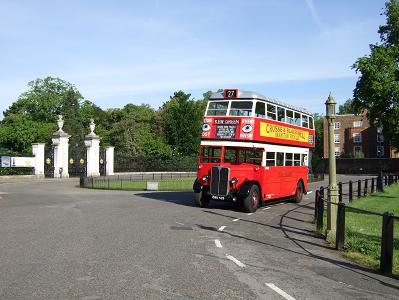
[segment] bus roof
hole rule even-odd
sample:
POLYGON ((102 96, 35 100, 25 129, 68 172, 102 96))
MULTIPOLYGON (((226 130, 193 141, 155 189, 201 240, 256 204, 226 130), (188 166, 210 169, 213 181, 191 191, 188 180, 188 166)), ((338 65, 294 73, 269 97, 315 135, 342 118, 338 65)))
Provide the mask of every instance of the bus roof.
POLYGON ((213 94, 209 97, 209 100, 235 100, 239 99, 241 100, 245 99, 252 100, 256 99, 265 101, 291 109, 297 111, 310 115, 312 115, 312 113, 307 110, 303 108, 297 107, 265 96, 259 93, 248 91, 246 91, 238 90, 238 93, 237 98, 224 98, 223 90, 222 92, 211 93, 213 94))

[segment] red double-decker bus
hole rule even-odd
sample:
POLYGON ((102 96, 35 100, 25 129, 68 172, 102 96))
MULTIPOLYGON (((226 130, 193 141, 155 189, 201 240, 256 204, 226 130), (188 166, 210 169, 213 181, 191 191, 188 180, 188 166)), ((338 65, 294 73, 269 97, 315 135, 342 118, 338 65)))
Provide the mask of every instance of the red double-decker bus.
POLYGON ((267 201, 286 197, 294 198, 296 202, 300 202, 307 191, 308 185, 308 166, 309 150, 315 147, 315 133, 312 115, 309 111, 286 104, 253 92, 241 91, 237 89, 227 89, 222 92, 212 94, 209 100, 203 121, 201 144, 198 159, 198 174, 193 186, 195 202, 198 207, 207 207, 211 200, 228 201, 233 201, 240 204, 246 212, 254 212, 267 201))

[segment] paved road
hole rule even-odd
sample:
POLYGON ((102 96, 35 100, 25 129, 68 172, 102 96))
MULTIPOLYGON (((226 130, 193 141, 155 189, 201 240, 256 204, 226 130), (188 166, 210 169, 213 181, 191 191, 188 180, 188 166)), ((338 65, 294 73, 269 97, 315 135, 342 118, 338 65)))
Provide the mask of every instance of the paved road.
POLYGON ((300 205, 288 203, 270 205, 251 215, 240 212, 232 204, 212 203, 211 208, 203 209, 193 207, 191 193, 159 193, 87 190, 76 187, 77 181, 45 181, 41 182, 0 183, 0 299, 350 299, 399 299, 399 284, 396 280, 381 276, 345 260, 312 233, 313 193, 300 205))

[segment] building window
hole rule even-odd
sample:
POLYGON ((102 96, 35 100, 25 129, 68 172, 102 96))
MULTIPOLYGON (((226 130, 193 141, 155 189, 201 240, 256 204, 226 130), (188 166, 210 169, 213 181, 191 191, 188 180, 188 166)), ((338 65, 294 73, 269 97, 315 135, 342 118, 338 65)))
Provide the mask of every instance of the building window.
POLYGON ((354 156, 355 158, 360 156, 360 154, 362 151, 362 147, 360 146, 354 146, 353 151, 354 156))
POLYGON ((384 136, 381 134, 377 134, 377 143, 383 143, 384 141, 384 136))
POLYGON ((340 122, 335 122, 334 125, 334 129, 340 129, 340 122))
POLYGON ((356 143, 360 143, 362 141, 362 137, 361 133, 354 133, 353 136, 353 141, 356 143))
POLYGON ((341 152, 339 147, 335 147, 335 157, 339 157, 341 153, 341 152))
POLYGON ((353 127, 357 128, 358 127, 362 127, 362 121, 354 121, 353 123, 353 127))
POLYGON ((377 146, 377 157, 383 157, 384 155, 384 146, 377 146))
POLYGON ((340 143, 340 134, 334 134, 334 143, 340 143))

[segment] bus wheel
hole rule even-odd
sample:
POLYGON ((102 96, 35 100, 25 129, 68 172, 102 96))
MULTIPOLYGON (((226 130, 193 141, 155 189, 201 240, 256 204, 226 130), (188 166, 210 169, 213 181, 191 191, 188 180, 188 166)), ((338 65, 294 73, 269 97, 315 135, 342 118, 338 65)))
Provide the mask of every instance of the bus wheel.
POLYGON ((300 180, 297 184, 296 193, 295 191, 295 196, 294 198, 296 203, 300 203, 301 202, 303 198, 304 190, 303 184, 300 180))
POLYGON ((247 197, 246 196, 243 202, 244 210, 247 212, 252 213, 256 211, 258 207, 259 203, 260 196, 260 192, 259 188, 255 183, 251 188, 249 193, 247 197))
POLYGON ((200 193, 194 193, 194 198, 195 204, 197 207, 206 208, 209 204, 209 199, 207 198, 205 193, 203 193, 203 191, 198 192, 200 193))

